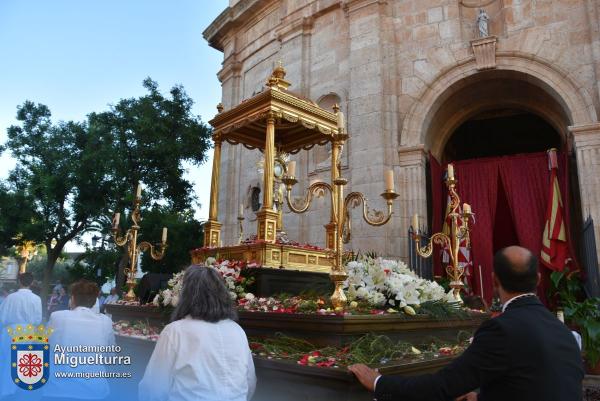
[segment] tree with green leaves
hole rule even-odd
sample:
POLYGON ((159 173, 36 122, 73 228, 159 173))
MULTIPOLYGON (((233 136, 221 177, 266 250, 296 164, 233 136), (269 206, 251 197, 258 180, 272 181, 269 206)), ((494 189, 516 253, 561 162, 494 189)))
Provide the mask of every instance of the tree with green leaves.
POLYGON ((50 280, 52 270, 64 247, 68 242, 81 237, 85 232, 100 228, 98 219, 105 207, 104 201, 109 195, 110 186, 106 176, 89 164, 95 157, 99 144, 97 138, 89 135, 86 123, 66 122, 52 123, 50 110, 46 106, 28 101, 18 108, 17 120, 21 122, 20 126, 14 125, 8 128, 8 141, 6 145, 18 162, 16 168, 11 171, 7 182, 8 186, 5 196, 13 197, 22 196, 30 207, 31 219, 18 221, 15 225, 27 239, 43 243, 47 251, 47 258, 44 273, 44 287, 43 295, 47 295, 47 286, 50 280))
MULTIPOLYGON (((170 91, 171 98, 164 97, 160 92, 156 83, 148 78, 143 83, 149 94, 138 98, 122 99, 107 111, 100 113, 93 113, 88 116, 90 131, 98 135, 111 151, 110 166, 105 167, 107 173, 114 177, 112 191, 114 203, 109 207, 114 211, 121 211, 130 208, 138 183, 143 182, 144 188, 143 204, 152 206, 162 204, 173 213, 193 214, 193 196, 192 185, 184 176, 185 171, 183 162, 199 165, 206 160, 206 153, 211 145, 210 139, 211 129, 202 123, 199 116, 191 115, 193 101, 180 86, 173 87, 170 91)), ((121 289, 124 282, 124 270, 128 265, 127 252, 124 252, 119 265, 117 276, 117 288, 121 289)), ((128 223, 126 219, 121 219, 122 225, 128 223)), ((108 227, 108 220, 103 227, 108 227)))
POLYGON ((9 191, 9 187, 6 183, 0 182, 0 256, 13 255, 15 252, 14 247, 18 245, 22 238, 40 238, 38 234, 28 222, 32 221, 36 218, 31 197, 22 191, 9 191))
MULTIPOLYGON (((28 211, 21 216, 12 209, 8 211, 9 221, 0 220, 0 224, 8 224, 31 240, 38 241, 46 246, 47 257, 44 273, 43 296, 47 295, 51 272, 65 245, 71 241, 81 241, 83 235, 92 232, 100 233, 108 240, 111 215, 130 206, 138 183, 145 185, 144 200, 145 205, 163 204, 180 213, 191 213, 194 200, 192 185, 184 176, 184 161, 196 166, 204 162, 210 145, 210 130, 192 111, 193 102, 180 85, 172 87, 169 97, 164 96, 152 80, 146 79, 143 84, 148 93, 138 98, 122 99, 105 112, 89 114, 85 122, 52 122, 48 106, 27 101, 16 110, 19 123, 8 128, 8 142, 4 146, 18 161, 0 192, 16 203, 21 196, 28 211)), ((10 244, 8 238, 1 238, 4 244, 10 244)))

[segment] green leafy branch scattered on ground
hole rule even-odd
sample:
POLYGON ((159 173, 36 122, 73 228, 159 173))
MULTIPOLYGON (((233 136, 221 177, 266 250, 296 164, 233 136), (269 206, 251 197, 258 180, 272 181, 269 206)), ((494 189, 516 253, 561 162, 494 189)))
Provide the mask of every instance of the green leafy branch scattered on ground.
POLYGON ((456 302, 432 301, 428 301, 421 304, 417 311, 417 314, 422 315, 426 315, 437 320, 442 320, 450 318, 461 318, 465 319, 469 317, 469 312, 462 307, 460 303, 456 302))
POLYGON ((449 356, 461 354, 467 346, 467 340, 471 335, 466 332, 460 332, 457 337, 457 341, 453 343, 446 342, 433 337, 425 339, 423 344, 416 346, 404 341, 395 341, 388 336, 369 333, 341 347, 328 346, 324 347, 318 347, 304 339, 287 336, 281 333, 277 333, 272 337, 256 339, 251 339, 250 346, 254 354, 260 357, 291 360, 303 365, 323 367, 333 367, 346 366, 356 363, 362 363, 375 366, 380 366, 393 363, 407 363, 430 359, 442 356, 449 356))

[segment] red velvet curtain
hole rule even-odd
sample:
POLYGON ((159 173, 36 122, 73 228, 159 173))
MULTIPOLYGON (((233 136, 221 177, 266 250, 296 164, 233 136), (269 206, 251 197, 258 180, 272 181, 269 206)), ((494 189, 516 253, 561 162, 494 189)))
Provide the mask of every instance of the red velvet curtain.
MULTIPOLYGON (((500 174, 507 198, 513 222, 519 222, 515 226, 518 239, 518 244, 530 250, 539 258, 542 242, 542 237, 546 216, 546 208, 548 200, 549 176, 547 153, 543 152, 525 156, 521 155, 503 158, 500 174)), ((548 274, 547 269, 540 265, 540 269, 542 273, 542 282, 538 292, 541 298, 545 300, 545 295, 548 282, 548 274)))
MULTIPOLYGON (((482 295, 479 273, 479 265, 482 269, 483 297, 490 303, 493 293, 492 286, 493 254, 500 248, 514 244, 523 246, 529 249, 536 255, 540 254, 546 207, 548 198, 549 175, 546 152, 499 157, 475 159, 455 162, 455 174, 458 180, 457 191, 463 202, 470 203, 477 219, 471 228, 473 273, 468 279, 470 285, 476 294, 482 295)), ((432 184, 433 210, 432 227, 435 233, 441 230, 447 195, 442 181, 443 169, 432 156, 430 160, 432 184)), ((567 156, 559 152, 559 183, 565 210, 565 221, 568 232, 570 225, 568 186, 568 171, 567 156)), ((548 279, 548 270, 541 267, 543 279, 539 294, 544 300, 548 279)), ((440 269, 439 250, 437 250, 435 264, 437 273, 440 269)), ((572 251, 574 242, 569 241, 572 251)))
POLYGON ((489 303, 493 294, 493 286, 491 274, 493 266, 494 242, 494 225, 496 213, 496 207, 498 196, 498 181, 499 159, 474 159, 454 163, 455 169, 455 175, 458 181, 457 190, 462 202, 466 202, 470 204, 475 215, 475 223, 471 225, 471 256, 473 265, 472 274, 468 279, 470 286, 476 294, 483 294, 483 298, 489 303), (482 289, 480 283, 480 265, 482 270, 481 275, 482 289))

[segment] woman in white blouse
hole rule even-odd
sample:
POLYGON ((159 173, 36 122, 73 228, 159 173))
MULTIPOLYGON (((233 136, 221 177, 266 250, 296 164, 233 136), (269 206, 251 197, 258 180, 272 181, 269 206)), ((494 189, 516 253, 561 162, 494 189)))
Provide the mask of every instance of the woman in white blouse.
POLYGON ((246 335, 242 328, 234 321, 237 317, 232 300, 220 275, 212 268, 192 265, 185 272, 180 300, 172 316, 172 322, 164 328, 148 364, 143 378, 139 385, 139 398, 143 401, 181 401, 185 400, 206 401, 249 401, 255 390, 256 380, 253 362, 246 335))

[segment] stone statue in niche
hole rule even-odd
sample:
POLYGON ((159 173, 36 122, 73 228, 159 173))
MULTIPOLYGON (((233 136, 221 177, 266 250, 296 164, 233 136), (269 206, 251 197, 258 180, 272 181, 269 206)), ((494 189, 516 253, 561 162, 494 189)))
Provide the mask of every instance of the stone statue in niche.
POLYGON ((489 17, 485 10, 484 9, 480 9, 476 20, 478 29, 479 37, 488 37, 489 35, 489 17))

